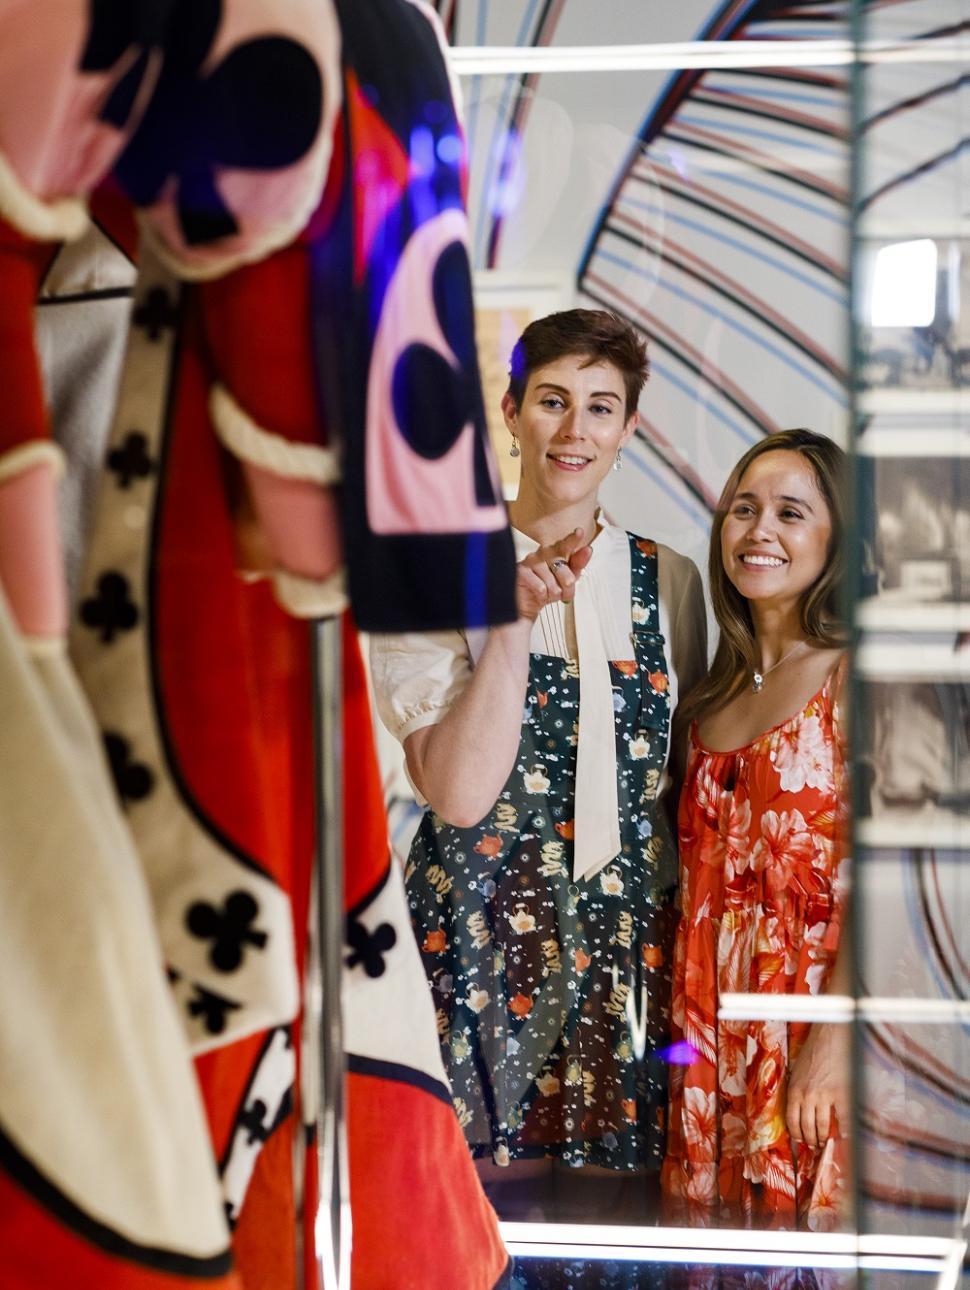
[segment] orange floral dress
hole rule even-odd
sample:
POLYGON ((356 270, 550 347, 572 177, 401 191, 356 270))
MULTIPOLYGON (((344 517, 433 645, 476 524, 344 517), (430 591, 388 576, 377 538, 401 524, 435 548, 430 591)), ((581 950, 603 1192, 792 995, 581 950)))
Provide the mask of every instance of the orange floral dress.
POLYGON ((697 1225, 731 1225, 828 1230, 836 1223, 844 1172, 836 1138, 819 1151, 791 1142, 785 1122, 788 1071, 808 1032, 807 1023, 718 1020, 718 998, 723 992, 818 993, 826 988, 838 942, 842 902, 846 782, 836 694, 841 664, 801 712, 740 749, 718 752, 704 748, 692 728, 687 775, 679 806, 682 917, 677 932, 673 973, 673 1032, 668 1150, 661 1177, 668 1220, 697 1225))

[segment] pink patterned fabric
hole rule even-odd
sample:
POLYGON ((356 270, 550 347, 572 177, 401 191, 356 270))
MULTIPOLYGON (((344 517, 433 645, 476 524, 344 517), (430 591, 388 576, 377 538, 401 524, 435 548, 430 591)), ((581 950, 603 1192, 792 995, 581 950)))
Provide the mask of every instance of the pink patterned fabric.
POLYGON ((98 119, 99 108, 134 60, 134 49, 123 54, 109 66, 87 70, 83 65, 90 34, 90 4, 85 0, 46 0, 42 8, 28 0, 0 0, 0 152, 24 188, 42 201, 84 195, 99 182, 122 151, 138 120, 162 67, 160 53, 149 54, 140 92, 124 130, 98 119))
POLYGON ((494 533, 508 526, 505 509, 498 500, 502 489, 494 461, 490 458, 493 498, 483 505, 476 500, 474 487, 476 432, 470 419, 446 453, 434 459, 415 451, 400 430, 395 414, 394 385, 396 364, 408 346, 424 346, 443 359, 457 374, 461 365, 441 327, 428 270, 451 245, 467 243, 467 220, 463 210, 446 210, 420 228, 407 243, 386 294, 374 344, 368 384, 366 450, 367 517, 374 532, 382 535, 404 533, 456 533, 466 528, 494 533), (435 496, 438 505, 428 508, 428 496, 435 496))
POLYGON ((325 0, 230 0, 200 0, 190 25, 173 5, 91 5, 84 0, 46 0, 41 16, 30 0, 0 0, 0 154, 23 192, 45 203, 61 197, 84 198, 114 168, 123 187, 144 212, 146 225, 185 276, 208 277, 260 257, 294 239, 304 227, 319 201, 330 160, 333 129, 340 103, 339 36, 332 5, 325 0))
POLYGON ((242 464, 261 529, 267 541, 274 565, 305 578, 322 579, 333 573, 342 561, 336 500, 333 492, 310 481, 284 477, 249 463, 242 464))
POLYGON ((16 625, 27 636, 45 638, 63 637, 67 630, 67 602, 57 510, 57 482, 52 464, 40 462, 0 481, 0 585, 5 593, 16 625))

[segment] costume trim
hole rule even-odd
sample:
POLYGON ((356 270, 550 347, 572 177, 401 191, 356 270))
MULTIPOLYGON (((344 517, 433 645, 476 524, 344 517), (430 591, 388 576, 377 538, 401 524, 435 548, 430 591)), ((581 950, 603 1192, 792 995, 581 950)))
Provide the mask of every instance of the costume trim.
POLYGON ((343 613, 349 606, 345 568, 341 568, 323 580, 312 579, 277 569, 273 574, 274 593, 279 604, 289 613, 300 618, 317 618, 332 617, 343 613))
POLYGON ((152 469, 135 474, 126 488, 121 475, 104 476, 96 508, 78 612, 74 617, 70 642, 71 654, 105 736, 118 790, 126 805, 151 890, 175 999, 193 1051, 199 1053, 290 1021, 299 1010, 290 900, 265 865, 210 817, 185 776, 159 689, 159 534, 163 522, 165 474, 173 429, 172 417, 181 344, 181 290, 148 251, 142 261, 126 356, 106 458, 124 449, 135 424, 152 469), (187 923, 190 914, 218 927, 230 913, 230 901, 259 943, 247 940, 235 966, 224 972, 211 958, 212 937, 187 923), (118 521, 119 510, 133 504, 144 508, 150 522, 135 530, 118 521), (178 864, 173 878, 170 851, 177 844, 178 864), (105 617, 104 606, 113 594, 112 608, 105 617))
POLYGON ((76 241, 87 230, 90 220, 84 203, 77 198, 63 197, 46 203, 29 191, 16 174, 5 156, 0 151, 0 215, 11 223, 24 236, 43 242, 76 241))
POLYGON ((54 658, 64 656, 67 650, 67 641, 64 635, 43 636, 33 635, 21 635, 20 639, 28 656, 32 658, 54 658))
POLYGON ((114 287, 60 295, 40 296, 36 302, 37 307, 52 306, 85 303, 116 299, 132 299, 134 295, 134 287, 114 287))
POLYGON ((341 477, 339 460, 335 450, 312 444, 294 443, 258 425, 240 405, 223 385, 215 384, 210 392, 209 409, 219 439, 235 456, 282 477, 306 480, 326 485, 338 482, 341 477))
POLYGON ((346 922, 359 920, 361 915, 370 905, 374 903, 384 890, 392 873, 390 858, 380 877, 366 895, 359 900, 352 908, 346 911, 346 922))
POLYGON ((218 1167, 224 1196, 227 1221, 234 1228, 241 1213, 259 1154, 265 1144, 289 1117, 293 1108, 293 1094, 296 1071, 296 1059, 288 1027, 276 1027, 269 1032, 251 1069, 245 1089, 237 1105, 232 1128, 218 1167))
POLYGON ((347 1053, 347 1068, 350 1073, 361 1076, 368 1076, 412 1086, 446 1103, 449 1108, 453 1108, 452 1096, 446 1085, 421 1071, 406 1065, 362 1056, 352 1053, 347 1053))
POLYGON ((0 483, 12 478, 40 464, 47 464, 51 466, 56 481, 62 479, 66 472, 66 459, 63 450, 52 440, 34 439, 17 446, 0 457, 0 483))
POLYGON ((211 1255, 196 1256, 173 1250, 144 1245, 134 1241, 91 1216, 66 1195, 23 1154, 9 1137, 0 1129, 0 1166, 11 1179, 65 1226, 107 1253, 136 1264, 167 1273, 201 1279, 214 1279, 226 1276, 232 1269, 231 1254, 227 1249, 211 1255))

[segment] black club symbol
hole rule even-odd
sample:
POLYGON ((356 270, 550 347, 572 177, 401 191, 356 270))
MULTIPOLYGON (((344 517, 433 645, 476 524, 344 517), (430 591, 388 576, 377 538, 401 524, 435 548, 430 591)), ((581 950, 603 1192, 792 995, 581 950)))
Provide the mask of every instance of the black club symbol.
POLYGON ((383 956, 396 944, 397 932, 390 923, 381 923, 371 933, 361 921, 348 921, 347 930, 347 942, 353 952, 347 956, 346 964, 350 969, 360 963, 369 977, 376 978, 381 976, 387 968, 383 956))
POLYGON ((269 934, 251 927, 259 912, 257 901, 248 893, 240 890, 232 892, 227 898, 222 909, 207 902, 195 902, 186 913, 186 926, 193 935, 201 939, 212 940, 213 944, 209 951, 209 962, 220 972, 230 972, 238 968, 243 958, 245 944, 257 949, 265 948, 269 934))
POLYGON ((86 72, 109 72, 133 46, 138 50, 120 78, 111 89, 99 112, 100 119, 120 129, 124 128, 133 108, 149 64, 150 51, 164 44, 176 0, 93 0, 89 5, 89 27, 88 38, 81 57, 80 68, 86 72))
POLYGON ((223 15, 223 0, 193 0, 191 22, 179 22, 177 56, 167 56, 157 87, 135 133, 115 167, 115 175, 137 205, 152 206, 173 177, 181 229, 189 245, 204 243, 238 232, 238 225, 215 182, 222 167, 259 172, 285 167, 301 160, 314 142, 322 121, 323 87, 319 66, 308 50, 298 42, 279 36, 264 36, 237 44, 213 67, 209 67, 210 52, 223 15))
POLYGON ((113 449, 109 454, 107 460, 108 468, 117 475, 120 488, 127 490, 135 478, 146 478, 155 470, 155 463, 147 451, 147 438, 142 432, 130 431, 121 445, 113 449))
POLYGON ((211 992, 196 984, 195 988, 195 997, 188 1002, 187 1009, 191 1017, 201 1017, 208 1034, 217 1035, 224 1033, 230 1012, 240 1009, 242 1005, 218 994, 211 992))
POLYGON ((469 421, 475 429, 474 462, 475 497, 478 504, 485 506, 497 504, 488 467, 485 448, 486 424, 475 354, 471 277, 465 248, 457 241, 444 248, 434 269, 432 286, 435 311, 442 331, 460 364, 456 369, 444 354, 423 343, 410 344, 398 357, 392 379, 392 398, 395 417, 403 437, 419 456, 435 461, 450 450, 469 421))
POLYGON ((173 304, 167 291, 160 287, 155 287, 150 290, 145 298, 135 309, 132 316, 135 325, 144 328, 149 340, 153 343, 158 341, 166 329, 174 326, 178 316, 177 309, 173 304))
POLYGON ((256 1098, 238 1118, 237 1126, 248 1131, 246 1145, 252 1146, 259 1142, 265 1142, 276 1128, 281 1124, 292 1109, 292 1092, 287 1089, 282 1099, 276 1115, 271 1121, 268 1117, 268 1107, 262 1099, 256 1098))
POLYGON ((108 572, 99 578, 97 584, 97 595, 86 599, 82 602, 80 612, 81 621, 90 628, 99 630, 102 642, 111 643, 119 631, 128 631, 135 627, 139 619, 138 607, 130 600, 128 579, 116 572, 108 572))
POLYGON ((267 1120, 268 1107, 262 1100, 257 1098, 245 1109, 245 1113, 239 1117, 238 1126, 247 1130, 247 1145, 251 1146, 258 1142, 265 1142, 269 1136, 271 1127, 267 1120))
POLYGON ((111 771, 118 795, 124 805, 131 801, 139 801, 148 796, 154 785, 154 775, 146 764, 131 760, 131 746, 128 740, 115 732, 105 732, 103 737, 111 771))

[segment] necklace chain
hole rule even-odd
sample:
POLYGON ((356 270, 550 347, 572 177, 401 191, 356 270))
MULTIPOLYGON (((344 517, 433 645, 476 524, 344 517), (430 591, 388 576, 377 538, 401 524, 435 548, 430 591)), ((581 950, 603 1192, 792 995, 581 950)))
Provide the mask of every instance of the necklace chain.
POLYGON ((756 668, 752 670, 751 689, 755 694, 760 693, 764 685, 766 677, 802 647, 807 644, 806 640, 801 640, 785 653, 770 667, 763 671, 756 668))

